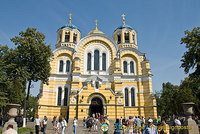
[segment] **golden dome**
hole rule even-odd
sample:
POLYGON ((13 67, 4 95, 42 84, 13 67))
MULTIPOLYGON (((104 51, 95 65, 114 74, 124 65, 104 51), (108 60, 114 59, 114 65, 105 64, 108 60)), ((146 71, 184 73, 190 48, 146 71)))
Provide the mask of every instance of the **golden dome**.
POLYGON ((101 33, 99 34, 104 34, 102 31, 98 30, 97 26, 97 22, 98 22, 96 19, 95 23, 96 21, 95 29, 89 32, 88 35, 90 34, 101 33))

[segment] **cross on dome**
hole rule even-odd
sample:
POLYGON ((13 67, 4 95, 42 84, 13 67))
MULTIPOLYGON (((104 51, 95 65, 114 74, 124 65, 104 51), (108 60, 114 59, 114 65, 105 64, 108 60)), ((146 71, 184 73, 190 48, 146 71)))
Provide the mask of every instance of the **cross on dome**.
POLYGON ((69 16, 69 24, 71 24, 71 19, 72 13, 70 13, 69 16))
POLYGON ((95 25, 95 29, 98 30, 97 25, 98 27, 98 20, 95 20, 96 24, 95 25))
POLYGON ((125 14, 120 15, 123 17, 123 25, 125 25, 125 14))

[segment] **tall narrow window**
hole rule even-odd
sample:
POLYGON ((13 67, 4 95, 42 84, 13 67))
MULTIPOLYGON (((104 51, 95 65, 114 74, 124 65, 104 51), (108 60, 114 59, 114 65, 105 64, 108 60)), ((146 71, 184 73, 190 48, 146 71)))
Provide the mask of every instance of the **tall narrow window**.
POLYGON ((87 56, 87 70, 91 70, 91 53, 88 53, 87 56))
POLYGON ((125 43, 129 43, 129 33, 128 32, 124 34, 125 36, 125 43))
POLYGON ((123 65, 124 73, 127 73, 127 62, 125 61, 124 60, 123 65))
POLYGON ((59 71, 59 72, 63 72, 63 60, 60 60, 59 71))
POLYGON ((64 106, 67 106, 68 102, 68 89, 69 88, 65 87, 64 98, 64 106))
POLYGON ((102 70, 106 71, 106 53, 103 53, 102 56, 102 70))
POLYGON ((134 88, 131 88, 131 106, 135 106, 135 92, 134 88))
POLYGON ((73 42, 76 43, 77 43, 77 33, 74 33, 73 38, 73 42))
POLYGON ((66 72, 70 72, 70 61, 68 59, 66 62, 66 72))
POLYGON ((130 72, 133 73, 134 73, 134 62, 132 60, 130 63, 130 72))
POLYGON ((60 87, 59 86, 58 90, 57 103, 58 106, 61 106, 61 100, 62 92, 62 88, 60 87))
POLYGON ((99 70, 99 50, 95 50, 94 53, 94 70, 99 70))
POLYGON ((58 41, 60 44, 62 37, 62 35, 60 31, 59 35, 59 39, 58 41))
POLYGON ((135 35, 133 33, 132 37, 133 39, 133 43, 135 43, 135 35))
POLYGON ((120 32, 117 36, 117 43, 120 44, 121 42, 121 34, 120 32))
POLYGON ((128 89, 126 87, 125 92, 125 106, 129 106, 129 100, 128 89))
POLYGON ((65 42, 69 42, 70 40, 70 32, 68 31, 66 32, 65 33, 65 42))

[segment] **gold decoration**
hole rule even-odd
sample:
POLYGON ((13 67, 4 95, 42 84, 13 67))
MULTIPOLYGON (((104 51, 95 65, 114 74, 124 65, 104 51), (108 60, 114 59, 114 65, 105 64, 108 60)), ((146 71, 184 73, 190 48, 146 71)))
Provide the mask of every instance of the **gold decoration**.
POLYGON ((123 20, 123 25, 125 25, 125 14, 122 14, 123 20))
POLYGON ((70 12, 69 17, 69 24, 71 24, 71 18, 72 14, 70 12))

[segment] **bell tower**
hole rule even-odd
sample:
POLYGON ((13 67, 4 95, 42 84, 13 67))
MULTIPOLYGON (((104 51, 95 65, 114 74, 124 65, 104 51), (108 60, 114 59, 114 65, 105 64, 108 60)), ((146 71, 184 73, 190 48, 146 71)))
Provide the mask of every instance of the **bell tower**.
POLYGON ((113 38, 116 43, 116 45, 117 43, 119 48, 132 47, 138 49, 137 42, 137 35, 136 31, 131 27, 132 26, 126 25, 125 20, 125 16, 126 15, 122 14, 123 22, 123 24, 116 29, 113 34, 113 38))
POLYGON ((79 29, 74 25, 71 23, 72 17, 71 19, 72 14, 70 12, 69 17, 69 23, 64 26, 63 26, 57 30, 57 41, 56 48, 60 47, 64 47, 65 46, 75 48, 76 45, 79 41, 81 37, 81 33, 79 29))

